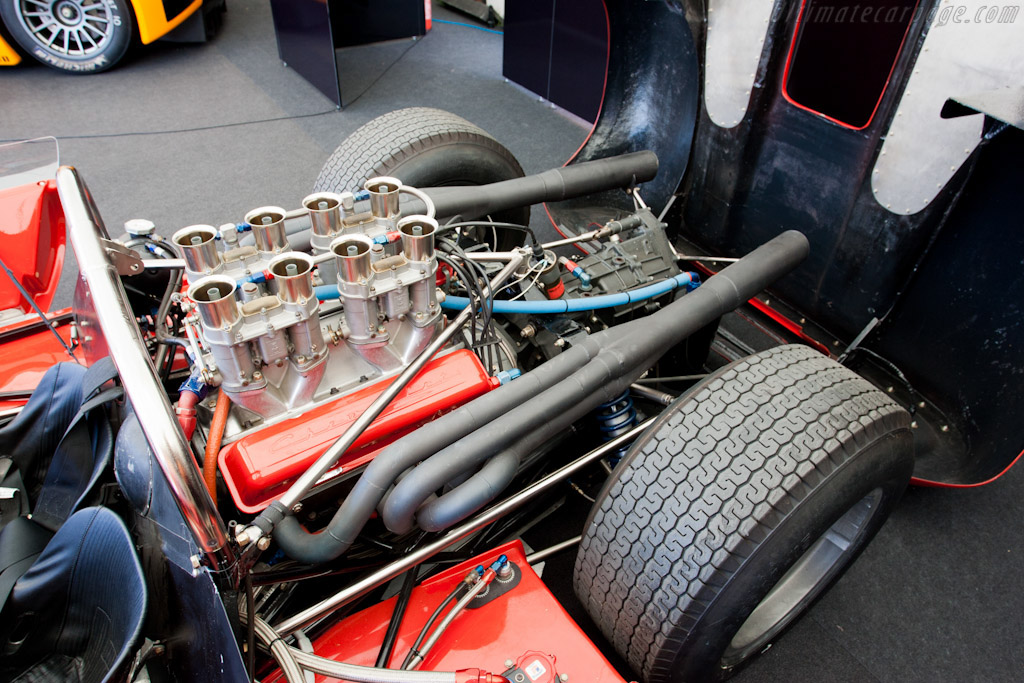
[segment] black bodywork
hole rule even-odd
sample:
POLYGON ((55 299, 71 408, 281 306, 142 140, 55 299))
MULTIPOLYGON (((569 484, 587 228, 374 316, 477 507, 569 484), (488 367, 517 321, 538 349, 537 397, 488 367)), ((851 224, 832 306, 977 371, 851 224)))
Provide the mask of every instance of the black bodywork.
MULTIPOLYGON (((812 244, 809 258, 771 293, 772 318, 788 318, 787 333, 830 353, 889 391, 916 416, 917 480, 959 485, 983 483, 1006 469, 1024 446, 1012 420, 1024 405, 1024 394, 1015 379, 1024 332, 1018 308, 1024 289, 1020 268, 1024 245, 1014 189, 1021 187, 1024 131, 987 116, 983 140, 925 210, 901 216, 881 205, 872 194, 870 175, 939 3, 930 1, 877 3, 900 9, 908 20, 887 43, 896 57, 873 114, 850 112, 856 123, 848 126, 794 103, 783 89, 792 49, 801 49, 800 13, 823 3, 812 0, 781 0, 775 4, 745 118, 731 129, 717 126, 704 107, 705 6, 698 0, 676 3, 609 2, 610 35, 609 72, 602 112, 577 161, 640 149, 656 151, 662 164, 657 180, 644 186, 644 199, 659 208, 676 196, 666 219, 677 235, 710 255, 739 256, 788 228, 804 232, 812 244)), ((862 83, 838 61, 830 63, 819 44, 819 82, 820 89, 873 88, 879 83, 862 83)), ((571 204, 551 207, 556 220, 569 221, 571 204)), ((608 195, 604 203, 621 203, 624 199, 608 195)), ((866 30, 851 22, 849 31, 866 30)))

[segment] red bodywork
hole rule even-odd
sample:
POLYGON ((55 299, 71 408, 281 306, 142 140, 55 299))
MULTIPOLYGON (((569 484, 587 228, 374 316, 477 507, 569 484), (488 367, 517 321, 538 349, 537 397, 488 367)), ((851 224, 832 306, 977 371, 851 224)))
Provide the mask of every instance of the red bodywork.
MULTIPOLYGON (((59 281, 65 254, 65 219, 56 189, 56 182, 51 180, 0 190, 0 251, 6 264, 12 271, 40 309, 46 311, 52 301, 59 281)), ((3 274, 0 278, 0 310, 19 309, 26 313, 32 310, 20 292, 7 276, 3 274)))
MULTIPOLYGON (((451 671, 472 668, 493 672, 506 671, 505 660, 511 660, 526 671, 536 674, 535 683, 558 680, 558 675, 566 674, 569 681, 593 683, 623 683, 622 678, 566 612, 526 561, 520 541, 513 541, 432 577, 413 590, 388 667, 399 667, 432 612, 474 566, 487 567, 503 553, 522 571, 522 578, 515 587, 479 608, 466 609, 455 618, 419 667, 423 670, 451 671)), ((314 641, 314 649, 317 655, 358 665, 373 666, 379 651, 397 599, 391 598, 342 620, 314 641)), ((318 676, 317 681, 333 680, 318 676)))
MULTIPOLYGON (((257 513, 277 497, 299 476, 350 426, 391 382, 384 379, 337 400, 314 408, 298 416, 245 436, 222 449, 218 459, 222 475, 236 505, 244 513, 257 513)), ((368 463, 384 447, 422 424, 483 394, 499 383, 497 379, 490 377, 475 354, 467 350, 458 350, 430 362, 356 441, 325 478, 333 477, 368 463)))
MULTIPOLYGON (((70 360, 64 348, 38 318, 33 318, 19 324, 0 329, 0 335, 3 351, 0 355, 0 392, 16 396, 0 400, 0 417, 16 412, 27 402, 28 396, 35 388, 46 371, 56 363, 70 360)), ((54 329, 70 346, 71 340, 70 331, 71 327, 70 308, 50 314, 49 319, 56 322, 54 329)))
MULTIPOLYGON (((4 262, 41 310, 47 311, 54 297, 60 278, 66 249, 64 216, 54 181, 50 180, 0 190, 0 254, 4 262)), ((70 360, 64 348, 35 315, 32 307, 5 272, 0 272, 0 311, 18 310, 27 315, 0 327, 3 352, 0 356, 0 392, 13 396, 0 400, 0 417, 13 413, 21 408, 48 368, 58 362, 70 360)), ((58 334, 70 345, 70 308, 49 315, 58 334)))

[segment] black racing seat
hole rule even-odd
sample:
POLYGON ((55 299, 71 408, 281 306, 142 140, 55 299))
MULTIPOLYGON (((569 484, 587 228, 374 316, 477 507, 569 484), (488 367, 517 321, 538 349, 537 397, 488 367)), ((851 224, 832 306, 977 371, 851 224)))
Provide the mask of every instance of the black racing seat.
POLYGON ((59 363, 48 370, 21 413, 0 432, 0 609, 17 579, 39 554, 53 535, 75 510, 98 502, 99 485, 110 468, 115 434, 106 407, 123 394, 121 387, 104 388, 105 384, 116 377, 116 370, 109 358, 104 358, 87 369, 74 363, 59 363))
POLYGON ((131 537, 122 520, 110 510, 102 507, 91 507, 77 511, 63 524, 31 567, 16 583, 0 616, 0 680, 21 683, 69 681, 76 683, 116 683, 127 681, 146 615, 147 591, 143 572, 131 537))

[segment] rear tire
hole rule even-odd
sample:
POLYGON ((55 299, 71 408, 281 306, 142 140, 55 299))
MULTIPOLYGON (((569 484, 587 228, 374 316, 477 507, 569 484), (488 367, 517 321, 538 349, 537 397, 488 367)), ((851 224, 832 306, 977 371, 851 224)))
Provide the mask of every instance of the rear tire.
POLYGON ((52 68, 69 73, 99 73, 116 65, 124 56, 130 47, 134 31, 134 16, 127 0, 60 0, 52 3, 40 4, 31 0, 0 0, 0 16, 12 37, 31 57, 52 68))
MULTIPOLYGON (((413 187, 430 187, 480 185, 522 177, 523 169, 512 153, 489 134, 461 117, 439 109, 417 107, 396 110, 369 121, 345 139, 326 161, 313 190, 335 192, 354 191, 362 187, 367 179, 377 176, 392 176, 413 187)), ((528 225, 530 208, 524 207, 506 211, 492 217, 496 221, 528 225)), ((522 243, 522 233, 499 230, 498 250, 505 250, 522 243)))
POLYGON ((672 404, 634 444, 597 497, 578 552, 574 576, 575 593, 616 649, 649 682, 725 679, 762 651, 835 582, 880 528, 909 482, 914 462, 909 414, 863 378, 805 346, 783 346, 750 356, 717 371, 672 404))

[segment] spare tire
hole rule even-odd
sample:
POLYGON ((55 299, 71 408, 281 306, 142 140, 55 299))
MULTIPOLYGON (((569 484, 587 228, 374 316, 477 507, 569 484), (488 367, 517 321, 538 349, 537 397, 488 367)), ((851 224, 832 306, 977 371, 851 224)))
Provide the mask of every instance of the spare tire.
POLYGON ((574 590, 589 613, 617 650, 649 682, 724 679, 763 650, 839 577, 880 528, 909 482, 914 462, 909 414, 885 394, 848 369, 805 346, 782 346, 745 358, 717 371, 674 402, 631 447, 595 500, 576 558, 574 590))
MULTIPOLYGON (((416 107, 396 110, 369 121, 345 139, 327 160, 315 184, 315 191, 345 192, 358 190, 368 178, 379 176, 393 176, 410 186, 423 187, 481 185, 525 176, 524 171, 512 153, 488 133, 464 119, 449 112, 432 108, 416 107)), ((521 207, 491 217, 496 221, 529 225, 530 207, 521 207)), ((522 243, 522 234, 515 231, 499 231, 499 250, 504 250, 522 243)))

